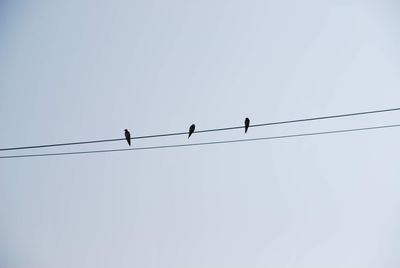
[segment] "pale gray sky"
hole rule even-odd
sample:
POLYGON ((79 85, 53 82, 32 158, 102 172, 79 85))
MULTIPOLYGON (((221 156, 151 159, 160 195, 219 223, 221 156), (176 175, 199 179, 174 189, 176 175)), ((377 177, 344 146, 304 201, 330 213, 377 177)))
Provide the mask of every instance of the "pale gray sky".
MULTIPOLYGON (((247 115, 255 123, 394 107, 400 106, 400 37, 399 4, 393 1, 143 1, 38 0, 34 1, 3 1, 0 5, 0 147, 15 146, 103 138, 123 137, 123 129, 128 128, 135 135, 186 130, 194 122, 199 129, 239 125, 247 115)), ((0 160, 0 268, 129 267, 363 267, 398 267, 400 263, 400 194, 400 168, 398 164, 399 129, 261 142, 163 150, 61 157, 0 160)), ((399 112, 383 115, 255 129, 250 129, 246 138, 392 123, 400 123, 399 112)), ((183 137, 133 142, 135 146, 194 142, 244 137, 241 130, 228 133, 195 134, 189 141, 183 137)), ((76 148, 126 148, 125 142, 76 148)))

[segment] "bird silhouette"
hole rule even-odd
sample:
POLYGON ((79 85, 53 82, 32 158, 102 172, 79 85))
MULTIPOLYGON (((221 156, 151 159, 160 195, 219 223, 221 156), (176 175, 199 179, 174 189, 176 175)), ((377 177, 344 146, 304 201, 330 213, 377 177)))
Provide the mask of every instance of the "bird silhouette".
POLYGON ((190 136, 194 133, 195 129, 195 124, 192 124, 189 129, 189 133, 188 138, 190 138, 190 136))
POLYGON ((125 137, 127 141, 127 142, 129 145, 130 147, 131 145, 131 136, 130 132, 126 129, 125 130, 125 137))
POLYGON ((248 118, 246 118, 244 124, 245 122, 245 132, 246 134, 250 125, 250 119, 248 118))

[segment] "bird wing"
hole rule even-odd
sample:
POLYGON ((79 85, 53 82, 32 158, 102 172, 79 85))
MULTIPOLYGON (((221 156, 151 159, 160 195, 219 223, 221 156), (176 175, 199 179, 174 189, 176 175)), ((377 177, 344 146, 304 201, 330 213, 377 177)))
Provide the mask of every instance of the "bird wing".
POLYGON ((127 141, 130 146, 131 144, 131 136, 129 131, 125 131, 125 136, 127 141))
POLYGON ((191 136, 195 129, 195 125, 194 124, 190 126, 189 131, 189 138, 191 136))
POLYGON ((249 118, 246 118, 245 121, 245 132, 246 134, 249 127, 250 122, 249 118))

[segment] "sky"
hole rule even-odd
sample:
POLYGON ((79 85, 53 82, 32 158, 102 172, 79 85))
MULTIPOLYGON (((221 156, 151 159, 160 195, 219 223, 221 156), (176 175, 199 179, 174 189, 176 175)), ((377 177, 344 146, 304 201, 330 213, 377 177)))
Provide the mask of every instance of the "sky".
MULTIPOLYGON (((0 148, 7 147, 109 138, 124 138, 123 129, 128 128, 133 136, 184 131, 194 122, 197 130, 242 125, 246 116, 255 124, 273 121, 399 107, 400 34, 399 2, 386 0, 342 1, 321 0, 291 1, 207 1, 137 1, 69 0, 18 1, 2 0, 0 4, 0 148)), ((258 142, 117 153, 0 160, 0 268, 135 267, 353 267, 398 267, 400 263, 400 209, 398 151, 399 128, 373 131, 258 142)), ((133 141, 132 146, 159 145, 269 136, 399 123, 399 111, 385 114, 250 129, 245 137, 242 129, 230 132, 195 134, 189 140, 184 136, 133 141)), ((115 143, 28 151, 34 153, 128 147, 125 141, 115 143)))

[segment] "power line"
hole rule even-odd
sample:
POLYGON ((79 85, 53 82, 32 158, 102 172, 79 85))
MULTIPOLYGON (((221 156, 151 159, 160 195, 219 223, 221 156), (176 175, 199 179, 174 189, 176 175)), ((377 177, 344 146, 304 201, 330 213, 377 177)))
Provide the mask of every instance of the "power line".
MULTIPOLYGON (((364 115, 389 112, 400 111, 400 107, 394 108, 351 113, 335 115, 324 116, 307 118, 282 121, 271 122, 258 124, 254 124, 249 126, 250 128, 284 124, 295 123, 310 121, 322 120, 338 118, 364 115)), ((126 138, 116 138, 112 139, 106 139, 96 140, 82 141, 50 144, 38 145, 4 148, 0 148, 0 151, 6 151, 27 149, 31 149, 51 147, 56 147, 77 145, 99 143, 113 142, 120 141, 124 141, 126 138)), ((186 132, 179 132, 159 134, 131 137, 131 140, 140 139, 146 139, 164 137, 184 135, 188 134, 187 130, 186 132)), ((218 128, 202 130, 195 131, 195 133, 217 132, 224 131, 239 129, 244 128, 244 124, 243 126, 236 126, 232 127, 218 128)))
POLYGON ((282 139, 291 138, 311 136, 323 135, 343 133, 352 132, 374 130, 380 129, 400 127, 400 124, 393 125, 386 125, 369 127, 348 129, 306 133, 265 137, 257 138, 229 140, 186 144, 165 145, 157 146, 140 147, 121 149, 98 150, 86 151, 65 152, 55 153, 31 154, 18 155, 0 156, 0 159, 22 158, 35 157, 55 156, 72 155, 88 154, 105 153, 117 152, 130 151, 149 150, 162 149, 172 148, 187 147, 199 146, 234 143, 249 142, 268 140, 282 139))

